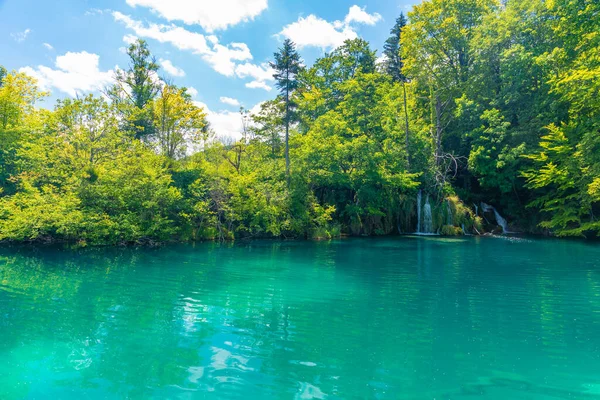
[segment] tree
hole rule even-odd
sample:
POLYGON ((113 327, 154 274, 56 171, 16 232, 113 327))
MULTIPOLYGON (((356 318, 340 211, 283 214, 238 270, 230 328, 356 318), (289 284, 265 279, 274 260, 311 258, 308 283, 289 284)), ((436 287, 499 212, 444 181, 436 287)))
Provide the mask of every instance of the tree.
POLYGON ((343 45, 334 50, 330 57, 333 62, 333 68, 334 74, 339 82, 341 82, 356 77, 358 73, 366 74, 375 72, 376 68, 376 62, 375 51, 371 50, 368 42, 362 39, 354 39, 350 40, 346 40, 343 45))
MULTIPOLYGON (((530 206, 539 207, 543 212, 548 214, 550 218, 541 223, 541 227, 553 230, 560 235, 569 236, 580 236, 586 232, 581 229, 582 221, 591 210, 589 200, 584 202, 579 191, 582 178, 581 170, 583 165, 581 155, 574 157, 575 150, 570 144, 564 130, 556 126, 550 126, 548 134, 541 139, 540 146, 540 152, 526 156, 534 162, 535 168, 522 173, 527 180, 527 186, 531 189, 542 189, 530 206)), ((596 229, 600 228, 596 222, 596 229)))
POLYGON ((293 100, 293 95, 298 87, 298 82, 297 77, 303 68, 300 56, 296 50, 295 45, 291 40, 286 39, 283 45, 278 52, 274 54, 275 61, 270 63, 271 68, 275 69, 274 77, 276 81, 276 85, 280 92, 280 96, 285 100, 285 116, 284 120, 285 126, 285 149, 286 171, 286 178, 289 186, 290 178, 289 136, 290 126, 293 120, 294 111, 297 105, 293 100))
POLYGON ((13 72, 8 74, 5 69, 0 68, 0 74, 6 73, 0 80, 0 193, 12 192, 14 188, 10 178, 16 171, 17 152, 20 146, 27 141, 25 137, 35 131, 41 123, 38 116, 46 112, 37 110, 35 106, 38 101, 44 98, 47 94, 38 90, 37 83, 35 79, 22 73, 13 72))
POLYGON ((561 236, 583 236, 600 235, 600 148, 600 108, 597 98, 600 88, 600 38, 597 33, 600 28, 600 6, 597 2, 585 1, 556 0, 547 4, 546 19, 550 22, 553 34, 557 37, 556 47, 547 50, 544 59, 551 59, 554 69, 549 71, 546 80, 552 92, 558 95, 564 108, 568 110, 568 115, 562 123, 548 125, 546 129, 548 133, 540 139, 538 148, 526 157, 534 162, 533 168, 525 170, 523 174, 527 180, 527 187, 534 190, 536 195, 530 206, 540 209, 545 217, 540 225, 561 236))
POLYGON ((331 237, 340 233, 379 234, 415 230, 417 187, 429 194, 434 229, 446 234, 460 234, 463 222, 467 231, 479 221, 465 204, 494 204, 518 231, 539 232, 541 228, 554 235, 589 236, 600 234, 600 55, 600 1, 589 0, 424 0, 406 17, 400 14, 384 47, 384 62, 376 65, 376 52, 362 39, 348 40, 304 69, 293 43, 287 40, 271 62, 278 89, 277 97, 262 104, 253 116, 241 109, 243 139, 210 141, 205 112, 192 101, 186 90, 158 79, 158 67, 145 42, 139 40, 129 48, 130 66, 119 73, 107 99, 91 96, 59 101, 53 111, 36 106, 42 95, 33 78, 0 68, 0 240, 66 240, 102 244, 198 239, 232 239, 244 237, 331 237))
POLYGON ((394 82, 404 82, 406 78, 403 72, 403 68, 404 64, 401 52, 401 44, 402 32, 407 24, 407 19, 402 12, 390 32, 391 36, 385 41, 383 54, 385 55, 385 61, 384 65, 386 73, 391 77, 394 82))
POLYGON ((0 67, 0 87, 4 86, 3 85, 3 81, 5 77, 7 74, 7 70, 1 64, 0 67))
POLYGON ((391 77, 393 82, 401 84, 403 89, 404 103, 403 105, 405 121, 405 138, 407 153, 407 161, 410 165, 410 157, 409 146, 410 136, 409 121, 406 86, 407 79, 403 72, 404 63, 402 57, 401 44, 402 32, 407 24, 407 20, 403 13, 401 13, 394 26, 390 32, 391 36, 386 41, 384 45, 385 65, 385 72, 391 77))
POLYGON ((149 49, 146 41, 139 39, 126 50, 130 60, 128 71, 117 70, 115 77, 116 83, 108 92, 110 98, 121 108, 126 120, 126 130, 132 133, 135 138, 139 139, 148 138, 154 134, 154 129, 151 105, 153 100, 160 91, 161 84, 157 74, 159 67, 149 49))
POLYGON ((49 185, 66 190, 75 190, 84 182, 94 182, 98 176, 98 165, 104 162, 111 162, 119 151, 119 147, 127 147, 127 141, 119 135, 119 116, 113 104, 109 103, 102 98, 89 95, 83 98, 59 100, 54 110, 46 119, 43 130, 28 134, 18 153, 21 173, 14 176, 21 187, 41 187, 49 185))
POLYGON ((22 73, 12 72, 14 73, 8 73, 1 79, 2 83, 0 87, 0 130, 15 129, 23 125, 25 117, 31 114, 34 110, 35 103, 47 95, 47 93, 39 91, 37 87, 37 82, 34 78, 22 73))
POLYGON ((335 109, 344 98, 344 92, 340 88, 346 81, 355 77, 360 73, 366 74, 376 72, 376 53, 370 49, 369 43, 362 39, 345 40, 343 45, 323 57, 318 59, 311 68, 302 72, 299 77, 301 94, 298 98, 298 119, 300 123, 300 131, 306 132, 314 120, 331 110, 335 109))
POLYGON ((281 137, 279 131, 279 127, 282 126, 285 116, 284 103, 279 99, 277 99, 261 103, 259 111, 251 115, 251 119, 252 123, 250 129, 255 138, 265 142, 270 146, 271 154, 273 157, 281 151, 281 137))
POLYGON ((477 29, 485 16, 494 11, 497 4, 495 0, 428 0, 416 6, 409 15, 411 23, 404 28, 401 45, 404 64, 404 73, 409 75, 416 81, 422 100, 419 108, 423 118, 428 118, 434 149, 434 162, 438 170, 436 184, 440 190, 445 184, 448 177, 449 165, 457 164, 455 155, 444 150, 444 141, 448 126, 453 122, 452 115, 455 108, 455 101, 468 89, 473 68, 472 40, 477 29))
POLYGON ((383 75, 376 73, 358 73, 355 78, 349 79, 338 86, 343 100, 332 110, 319 117, 306 134, 298 138, 299 145, 295 148, 303 176, 323 206, 333 205, 338 212, 338 217, 353 234, 388 233, 395 229, 400 206, 398 200, 401 194, 416 187, 415 175, 408 174, 404 149, 395 129, 396 124, 386 122, 398 107, 397 103, 390 105, 392 85, 383 75))
POLYGON ((44 131, 29 134, 17 153, 19 171, 13 177, 19 187, 16 194, 0 199, 0 240, 64 240, 88 242, 94 244, 112 244, 169 239, 178 232, 178 213, 180 194, 171 184, 172 179, 163 157, 155 154, 146 145, 119 134, 119 115, 114 104, 106 102, 103 98, 90 95, 84 98, 61 100, 46 122, 44 131))
POLYGON ((185 155, 189 145, 200 142, 202 139, 206 139, 206 115, 203 110, 195 105, 187 93, 185 88, 179 88, 172 85, 164 85, 159 95, 154 101, 153 107, 154 111, 154 124, 156 131, 154 140, 157 149, 159 153, 171 159, 175 159, 185 155))
POLYGON ((509 142, 507 132, 510 127, 510 123, 506 122, 498 109, 485 110, 481 116, 482 126, 471 133, 472 141, 468 162, 469 170, 477 176, 481 188, 496 188, 504 195, 513 191, 519 176, 518 162, 524 152, 525 144, 515 145, 509 142))
POLYGON ((85 172, 88 178, 94 179, 94 167, 101 162, 114 157, 119 140, 118 135, 118 116, 113 105, 103 99, 90 94, 82 99, 70 100, 72 99, 59 100, 55 114, 55 134, 67 144, 72 153, 69 162, 75 169, 74 173, 85 172))

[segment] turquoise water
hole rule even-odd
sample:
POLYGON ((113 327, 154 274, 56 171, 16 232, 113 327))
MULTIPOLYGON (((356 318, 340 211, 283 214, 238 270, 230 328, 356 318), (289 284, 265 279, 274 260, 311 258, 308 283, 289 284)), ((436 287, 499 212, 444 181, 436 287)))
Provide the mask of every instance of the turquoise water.
POLYGON ((151 398, 206 399, 600 399, 600 244, 583 242, 494 238, 408 238, 354 239, 329 242, 259 242, 231 244, 178 245, 159 249, 90 249, 80 251, 25 247, 0 249, 0 399, 146 399, 151 398))

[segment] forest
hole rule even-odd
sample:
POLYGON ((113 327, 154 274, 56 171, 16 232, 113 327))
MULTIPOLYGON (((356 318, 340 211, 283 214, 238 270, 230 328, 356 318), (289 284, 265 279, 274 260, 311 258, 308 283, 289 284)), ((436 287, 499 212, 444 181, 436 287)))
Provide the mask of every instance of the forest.
POLYGON ((85 245, 153 244, 161 242, 261 238, 300 238, 325 239, 346 235, 373 236, 415 232, 420 221, 416 198, 431 205, 432 232, 448 235, 481 234, 499 230, 492 207, 508 220, 509 231, 557 236, 596 238, 600 233, 600 2, 593 0, 425 0, 406 15, 386 17, 396 21, 380 55, 364 39, 349 40, 309 66, 303 62, 294 43, 287 39, 274 54, 272 64, 279 94, 254 113, 241 108, 244 131, 239 139, 222 140, 206 120, 206 112, 195 104, 187 89, 159 79, 160 70, 148 44, 141 39, 128 48, 129 67, 116 72, 113 85, 98 94, 58 100, 52 111, 39 105, 48 94, 40 90, 34 78, 0 67, 0 242, 70 242, 85 245))

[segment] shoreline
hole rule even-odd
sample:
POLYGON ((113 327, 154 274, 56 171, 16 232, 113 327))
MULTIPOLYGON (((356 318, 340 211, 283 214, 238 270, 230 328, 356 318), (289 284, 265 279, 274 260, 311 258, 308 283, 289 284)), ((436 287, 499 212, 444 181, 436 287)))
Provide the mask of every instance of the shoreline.
POLYGON ((486 233, 478 235, 452 235, 406 233, 408 234, 375 235, 344 235, 327 239, 257 237, 251 238, 242 238, 234 240, 213 240, 161 241, 129 243, 111 244, 91 244, 69 241, 0 241, 0 250, 13 247, 36 248, 95 249, 130 249, 134 248, 147 249, 158 249, 170 246, 206 244, 228 245, 245 244, 256 242, 287 243, 293 242, 298 243, 316 243, 346 240, 360 240, 397 239, 474 239, 478 238, 513 239, 524 239, 590 243, 600 243, 600 237, 587 238, 579 237, 565 237, 553 236, 531 233, 518 233, 502 234, 486 233))

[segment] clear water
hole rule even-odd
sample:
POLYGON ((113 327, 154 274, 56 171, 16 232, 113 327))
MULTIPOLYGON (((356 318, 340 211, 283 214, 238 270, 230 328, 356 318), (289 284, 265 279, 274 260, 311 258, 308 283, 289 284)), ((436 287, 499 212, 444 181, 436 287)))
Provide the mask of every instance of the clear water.
POLYGON ((600 245, 595 243, 487 238, 450 239, 436 238, 396 238, 326 242, 259 242, 224 245, 211 244, 175 246, 159 249, 103 249, 78 251, 24 248, 0 249, 0 399, 147 399, 151 398, 202 399, 600 399, 600 245))

